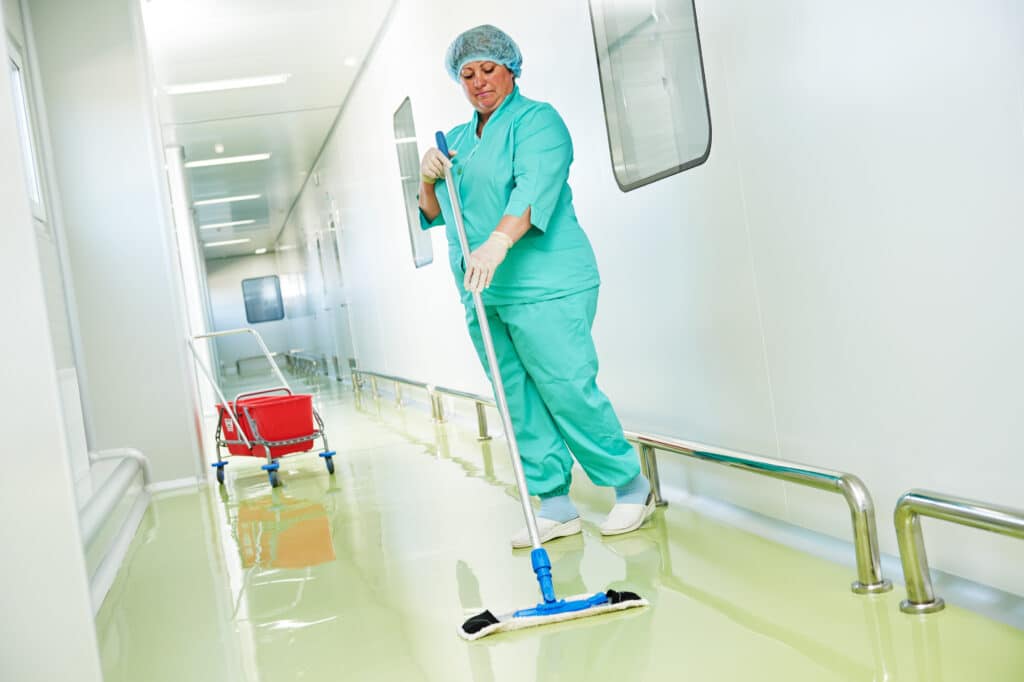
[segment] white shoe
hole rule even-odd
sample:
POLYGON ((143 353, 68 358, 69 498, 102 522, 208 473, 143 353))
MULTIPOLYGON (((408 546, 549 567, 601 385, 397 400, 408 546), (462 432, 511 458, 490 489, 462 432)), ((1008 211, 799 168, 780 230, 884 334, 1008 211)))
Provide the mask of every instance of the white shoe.
MULTIPOLYGON (((541 517, 536 518, 540 542, 544 543, 557 538, 573 535, 581 532, 581 524, 579 516, 563 523, 541 517)), ((525 526, 512 536, 511 543, 513 548, 524 548, 533 546, 527 529, 525 526)))
POLYGON ((654 513, 656 506, 652 495, 649 495, 645 504, 616 504, 600 527, 601 535, 617 535, 630 532, 640 527, 654 513))

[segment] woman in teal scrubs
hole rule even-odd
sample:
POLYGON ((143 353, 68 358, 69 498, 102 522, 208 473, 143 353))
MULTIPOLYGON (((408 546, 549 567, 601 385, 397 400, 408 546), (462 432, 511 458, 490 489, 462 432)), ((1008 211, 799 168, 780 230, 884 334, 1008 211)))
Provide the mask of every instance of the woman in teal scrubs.
MULTIPOLYGON (((446 224, 450 264, 465 307, 469 331, 486 372, 487 364, 470 291, 482 293, 530 494, 541 497, 538 526, 543 541, 581 532, 579 516, 568 495, 574 455, 595 485, 616 487, 616 504, 600 529, 607 536, 636 530, 654 511, 649 484, 641 473, 637 455, 627 440, 610 402, 596 385, 598 362, 591 334, 600 281, 592 248, 575 215, 568 178, 573 152, 569 131, 553 106, 521 96, 516 83, 523 61, 518 47, 506 33, 486 24, 459 34, 446 53, 446 66, 475 110, 471 120, 448 131, 449 159, 434 147, 423 155, 419 203, 423 228, 446 224), (471 255, 463 261, 447 191, 436 189, 449 166, 458 188, 471 255)), ((524 527, 511 540, 515 548, 531 544, 524 527)))

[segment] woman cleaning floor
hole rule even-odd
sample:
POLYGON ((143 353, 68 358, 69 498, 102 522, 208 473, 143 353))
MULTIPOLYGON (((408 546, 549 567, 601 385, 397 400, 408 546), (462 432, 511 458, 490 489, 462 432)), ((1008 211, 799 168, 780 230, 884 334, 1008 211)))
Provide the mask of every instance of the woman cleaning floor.
MULTIPOLYGON (((542 542, 581 532, 579 514, 569 497, 573 456, 595 484, 616 488, 616 504, 600 527, 603 535, 615 535, 638 529, 655 510, 648 482, 640 472, 638 455, 627 441, 611 403, 596 384, 598 362, 591 334, 600 283, 595 256, 575 214, 568 177, 573 157, 571 137, 558 112, 550 105, 521 96, 515 80, 521 75, 522 57, 516 42, 496 27, 485 25, 467 30, 456 38, 446 53, 446 68, 474 109, 471 120, 448 131, 451 158, 432 147, 422 158, 419 202, 422 228, 448 225, 449 259, 466 311, 468 329, 486 372, 487 364, 471 292, 482 292, 530 494, 539 496, 538 528, 542 542), (471 253, 463 262, 448 196, 435 188, 449 166, 462 199, 463 216, 471 253)), ((525 527, 511 537, 513 547, 531 546, 525 527)))

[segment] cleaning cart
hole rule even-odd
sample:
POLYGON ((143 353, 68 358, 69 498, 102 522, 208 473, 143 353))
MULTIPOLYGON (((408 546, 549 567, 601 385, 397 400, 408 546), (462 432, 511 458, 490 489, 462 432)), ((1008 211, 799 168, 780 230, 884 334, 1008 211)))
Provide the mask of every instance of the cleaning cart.
POLYGON ((197 335, 188 340, 196 362, 213 387, 220 401, 217 405, 218 420, 215 438, 217 459, 211 466, 215 468, 218 482, 224 483, 224 467, 229 463, 221 457, 222 448, 226 447, 230 455, 240 456, 266 457, 266 463, 261 468, 267 472, 272 488, 280 485, 278 459, 284 455, 312 450, 317 439, 322 440, 323 450, 319 455, 324 461, 329 474, 334 475, 333 451, 329 450, 322 419, 313 406, 311 395, 293 393, 260 335, 252 327, 197 335), (233 402, 227 400, 213 376, 200 357, 195 346, 195 341, 237 334, 252 334, 281 385, 275 387, 239 393, 233 402))

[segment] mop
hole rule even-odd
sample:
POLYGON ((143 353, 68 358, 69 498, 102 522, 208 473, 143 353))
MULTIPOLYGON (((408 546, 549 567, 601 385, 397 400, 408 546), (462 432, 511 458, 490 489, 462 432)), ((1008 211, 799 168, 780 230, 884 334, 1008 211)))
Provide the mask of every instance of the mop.
MULTIPOLYGON (((475 640, 494 633, 560 622, 649 605, 648 601, 631 592, 610 590, 560 599, 556 597, 552 579, 550 559, 540 540, 535 516, 530 501, 519 452, 484 306, 480 293, 474 292, 472 296, 490 371, 498 410, 501 417, 509 448, 521 504, 532 545, 531 561, 543 601, 530 607, 498 615, 486 610, 467 619, 459 629, 460 636, 467 640, 475 640)), ((445 178, 463 257, 468 262, 470 251, 463 222, 458 193, 450 166, 445 169, 445 178)), ((439 130, 436 134, 437 147, 448 159, 449 153, 444 133, 439 130)))

